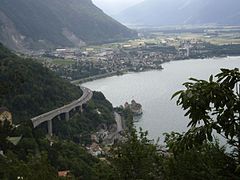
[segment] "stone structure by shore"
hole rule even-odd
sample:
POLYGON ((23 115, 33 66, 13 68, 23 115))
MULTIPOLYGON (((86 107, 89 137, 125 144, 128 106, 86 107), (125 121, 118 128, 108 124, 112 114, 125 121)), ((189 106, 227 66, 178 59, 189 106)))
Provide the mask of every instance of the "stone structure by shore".
POLYGON ((142 115, 143 114, 142 107, 143 106, 139 103, 138 103, 134 100, 132 100, 130 105, 128 102, 125 103, 124 108, 130 108, 130 109, 134 116, 135 114, 135 116, 142 115))

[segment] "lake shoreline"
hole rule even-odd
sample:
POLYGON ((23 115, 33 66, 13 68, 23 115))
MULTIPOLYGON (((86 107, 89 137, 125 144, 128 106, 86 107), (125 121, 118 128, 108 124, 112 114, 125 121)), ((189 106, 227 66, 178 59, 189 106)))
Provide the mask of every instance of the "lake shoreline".
POLYGON ((142 104, 143 110, 143 115, 137 119, 138 121, 134 123, 138 130, 141 126, 145 132, 145 130, 149 132, 149 137, 156 140, 159 136, 162 137, 162 134, 166 132, 183 132, 187 130, 188 118, 184 117, 185 112, 180 107, 176 106, 176 99, 171 100, 172 95, 177 91, 184 89, 183 83, 188 81, 191 76, 198 79, 209 79, 210 75, 219 73, 221 68, 231 69, 240 67, 240 56, 235 57, 220 58, 202 59, 198 60, 194 59, 190 60, 176 61, 164 64, 164 71, 150 71, 142 73, 129 73, 122 76, 116 76, 109 78, 100 79, 90 82, 85 83, 82 85, 96 91, 101 91, 105 96, 113 105, 115 107, 119 106, 132 99, 133 99, 142 104))
MULTIPOLYGON (((159 69, 146 69, 142 71, 135 71, 128 69, 123 70, 119 71, 115 71, 110 73, 103 74, 92 76, 85 78, 75 80, 71 81, 72 84, 76 84, 76 85, 85 83, 93 81, 110 77, 117 76, 121 76, 130 73, 139 73, 151 71, 161 71, 165 69, 163 68, 159 69)), ((172 62, 184 61, 197 60, 195 61, 202 60, 220 59, 229 58, 240 58, 240 56, 226 56, 224 57, 216 57, 196 59, 190 59, 172 60, 168 61, 161 64, 162 65, 172 62)))

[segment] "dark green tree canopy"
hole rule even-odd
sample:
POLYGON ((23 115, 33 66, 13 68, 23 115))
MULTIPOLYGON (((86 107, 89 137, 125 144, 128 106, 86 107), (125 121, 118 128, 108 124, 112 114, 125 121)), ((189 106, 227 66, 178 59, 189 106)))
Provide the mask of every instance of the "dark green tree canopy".
POLYGON ((240 93, 239 95, 240 89, 240 73, 238 68, 230 70, 226 69, 221 69, 221 72, 214 77, 211 75, 208 81, 191 78, 191 81, 183 84, 186 89, 175 93, 173 96, 174 97, 178 96, 177 105, 181 106, 186 112, 185 116, 189 116, 191 122, 187 125, 191 128, 185 135, 184 137, 180 138, 184 143, 187 148, 192 147, 194 143, 202 143, 207 140, 212 141, 213 139, 213 133, 214 129, 215 131, 223 136, 227 139, 229 144, 237 148, 237 154, 239 155, 240 149, 239 144, 240 146, 240 93))
POLYGON ((135 129, 131 129, 125 141, 121 143, 117 144, 117 146, 113 148, 112 154, 112 158, 110 160, 113 166, 118 174, 118 179, 132 179, 130 180, 139 179, 162 179, 163 175, 163 168, 162 166, 163 156, 157 152, 157 146, 151 143, 151 142, 147 137, 148 132, 142 132, 142 130, 138 133, 135 129))

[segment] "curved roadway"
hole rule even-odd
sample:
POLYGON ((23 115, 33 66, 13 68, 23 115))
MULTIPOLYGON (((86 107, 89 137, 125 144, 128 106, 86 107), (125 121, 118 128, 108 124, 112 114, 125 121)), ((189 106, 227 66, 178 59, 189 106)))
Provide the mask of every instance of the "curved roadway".
POLYGON ((39 125, 44 122, 49 121, 58 116, 61 114, 68 113, 72 110, 76 108, 81 106, 86 103, 92 98, 93 94, 91 90, 85 87, 79 87, 82 89, 83 93, 83 95, 78 99, 69 104, 51 111, 48 112, 40 115, 31 119, 34 128, 38 126, 39 125))

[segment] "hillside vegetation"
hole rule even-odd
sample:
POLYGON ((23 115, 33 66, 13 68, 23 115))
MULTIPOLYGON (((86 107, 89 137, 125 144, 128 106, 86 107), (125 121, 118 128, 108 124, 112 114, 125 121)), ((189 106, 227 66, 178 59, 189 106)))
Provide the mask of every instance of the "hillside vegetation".
POLYGON ((94 92, 92 100, 88 104, 84 105, 83 112, 77 112, 71 115, 69 121, 53 119, 53 129, 54 135, 51 140, 55 143, 51 144, 47 136, 46 127, 46 123, 42 123, 40 127, 33 129, 30 118, 41 113, 48 111, 68 103, 82 95, 82 91, 76 86, 60 78, 40 64, 31 59, 24 59, 17 56, 0 44, 0 107, 5 106, 12 112, 14 124, 20 125, 16 127, 6 121, 0 124, 0 151, 5 154, 0 156, 0 179, 6 180, 19 178, 36 180, 41 179, 59 179, 57 171, 69 170, 73 179, 98 179, 103 174, 108 174, 106 169, 99 172, 99 168, 108 165, 104 162, 102 162, 88 153, 82 144, 91 144, 91 134, 96 131, 99 126, 103 124, 109 127, 115 122, 113 114, 113 108, 111 103, 107 101, 103 94, 99 92, 94 92), (14 145, 7 137, 20 137, 20 141, 14 145), (97 113, 96 108, 101 114, 97 113))
POLYGON ((13 113, 15 121, 22 121, 30 119, 32 117, 48 111, 61 106, 70 102, 80 97, 82 93, 79 87, 75 86, 64 80, 60 78, 52 72, 38 63, 30 59, 24 59, 17 56, 12 53, 0 44, 0 106, 4 106, 8 108, 13 113))
POLYGON ((24 49, 34 49, 64 47, 78 47, 87 44, 92 44, 109 42, 133 37, 136 35, 133 31, 122 25, 107 15, 93 4, 91 0, 69 0, 67 1, 63 0, 0 0, 0 22, 1 26, 0 31, 0 41, 9 47, 19 50, 24 49))
MULTIPOLYGON (((62 178, 58 176, 58 171, 66 171, 70 173, 70 179, 84 179, 95 180, 104 179, 108 180, 139 179, 147 180, 152 179, 194 179, 198 180, 209 179, 239 179, 240 172, 239 167, 240 158, 239 139, 239 88, 235 92, 235 87, 239 84, 240 78, 239 69, 230 70, 223 69, 221 73, 214 77, 210 76, 209 81, 193 79, 183 85, 187 88, 176 93, 173 97, 178 96, 177 104, 187 111, 185 116, 189 116, 189 130, 182 134, 174 132, 165 134, 166 150, 146 137, 148 133, 141 130, 137 131, 133 128, 133 118, 127 111, 122 113, 129 131, 123 134, 125 140, 117 142, 112 146, 105 148, 110 150, 105 154, 100 155, 101 159, 93 156, 88 153, 85 146, 91 144, 91 134, 97 131, 98 127, 102 125, 111 126, 114 120, 112 103, 108 102, 102 93, 94 91, 92 100, 83 107, 83 112, 78 112, 68 121, 53 120, 53 130, 54 136, 50 137, 46 136, 43 126, 34 129, 29 121, 21 123, 16 127, 7 121, 0 123, 0 179, 6 180, 11 179, 29 179, 33 180, 46 179, 53 180, 62 178), (228 152, 213 138, 215 129, 217 133, 222 133, 226 136, 227 144, 235 147, 233 152, 228 152), (16 144, 8 137, 18 137, 21 139, 16 144), (201 121, 202 125, 198 126, 201 121)), ((81 92, 78 88, 59 78, 39 64, 29 59, 23 59, 13 54, 0 44, 0 83, 0 99, 1 105, 7 106, 20 120, 40 112, 59 105, 79 96, 81 92)), ((116 111, 122 111, 118 107, 116 111)))

